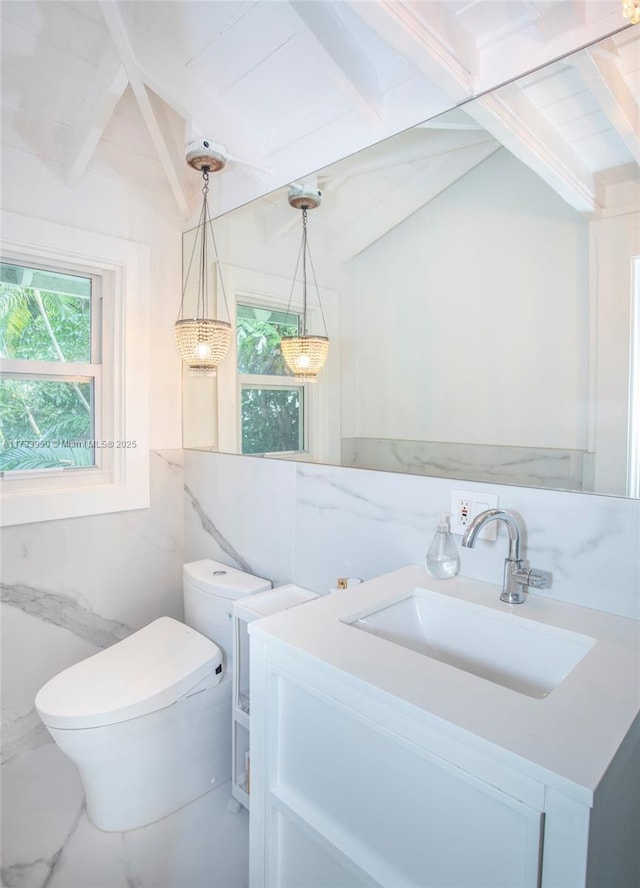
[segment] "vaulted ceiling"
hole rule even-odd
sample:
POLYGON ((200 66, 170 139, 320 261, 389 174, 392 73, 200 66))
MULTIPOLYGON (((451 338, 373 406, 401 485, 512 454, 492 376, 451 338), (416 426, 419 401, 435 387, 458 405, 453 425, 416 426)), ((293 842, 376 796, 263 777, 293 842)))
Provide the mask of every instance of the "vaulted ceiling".
MULTIPOLYGON (((640 56, 639 29, 628 29, 538 70, 474 100, 339 161, 305 180, 323 191, 323 210, 312 217, 314 241, 320 236, 335 260, 350 260, 500 150, 506 148, 558 194, 562 200, 588 220, 609 212, 640 212, 640 142, 638 96, 640 56)), ((260 225, 267 244, 296 229, 300 221, 289 207, 285 187, 236 212, 260 225)))
MULTIPOLYGON (((603 37, 599 47, 477 100, 460 118, 414 130, 397 146, 415 174, 435 154, 450 180, 503 144, 526 162, 581 212, 597 212, 602 205, 602 186, 638 168, 638 26, 625 29, 620 0, 376 0, 103 0, 4 0, 1 5, 3 52, 3 110, 17 148, 48 158, 71 187, 89 171, 134 175, 139 185, 168 187, 182 216, 189 219, 196 205, 200 178, 184 162, 185 143, 204 137, 224 146, 230 158, 217 190, 217 210, 230 209, 440 113, 603 37)), ((347 161, 333 171, 331 187, 354 174, 347 161)), ((425 199, 432 187, 422 175, 425 199)))

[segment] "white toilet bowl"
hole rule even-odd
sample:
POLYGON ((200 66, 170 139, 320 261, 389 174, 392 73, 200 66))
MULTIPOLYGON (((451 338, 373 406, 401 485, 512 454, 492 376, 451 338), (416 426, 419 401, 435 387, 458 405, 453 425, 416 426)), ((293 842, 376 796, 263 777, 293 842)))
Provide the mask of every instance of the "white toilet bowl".
POLYGON ((77 765, 85 787, 88 816, 97 827, 109 831, 132 829, 160 819, 231 778, 232 648, 232 612, 234 600, 271 588, 271 582, 210 559, 203 559, 183 565, 183 593, 186 625, 164 616, 118 643, 56 675, 36 694, 36 710, 58 746, 77 765))
POLYGON ((84 783, 88 816, 102 830, 119 831, 145 825, 171 813, 231 777, 229 713, 231 702, 231 674, 223 676, 222 653, 216 644, 193 629, 171 618, 162 617, 115 645, 76 664, 52 678, 39 692, 35 700, 37 712, 61 750, 77 765, 84 783))

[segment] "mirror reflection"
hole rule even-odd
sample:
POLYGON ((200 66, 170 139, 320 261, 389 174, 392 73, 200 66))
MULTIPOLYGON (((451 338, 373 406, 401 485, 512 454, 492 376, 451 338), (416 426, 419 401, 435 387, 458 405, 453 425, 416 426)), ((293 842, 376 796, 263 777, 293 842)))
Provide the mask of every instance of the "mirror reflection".
MULTIPOLYGON (((303 185, 322 191, 322 203, 308 214, 308 237, 317 287, 308 287, 308 319, 311 332, 325 320, 330 342, 328 361, 313 384, 292 376, 282 360, 279 339, 299 333, 304 299, 300 270, 295 271, 301 236, 300 212, 288 204, 288 186, 215 221, 216 235, 236 338, 215 379, 185 379, 184 446, 471 480, 638 496, 640 404, 640 261, 637 105, 637 29, 630 29, 307 177, 303 185)), ((194 232, 186 232, 186 255, 194 232)))

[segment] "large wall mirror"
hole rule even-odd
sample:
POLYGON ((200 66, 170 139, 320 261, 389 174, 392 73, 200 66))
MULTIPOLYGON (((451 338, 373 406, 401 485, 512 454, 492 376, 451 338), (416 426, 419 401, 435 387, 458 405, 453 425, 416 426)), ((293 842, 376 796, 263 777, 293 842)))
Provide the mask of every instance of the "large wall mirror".
MULTIPOLYGON (((239 334, 216 378, 184 378, 184 445, 190 447, 453 478, 628 496, 640 496, 640 280, 638 84, 638 28, 631 28, 311 175, 304 182, 323 191, 322 205, 309 213, 308 234, 322 311, 317 306, 315 285, 308 285, 310 327, 325 319, 330 342, 329 360, 313 385, 286 375, 276 341, 294 329, 301 310, 301 284, 293 282, 301 235, 301 212, 289 206, 286 187, 216 220, 215 228, 229 310, 239 334)), ((194 231, 184 235, 184 253, 189 254, 194 231)), ((227 311, 218 298, 218 315, 227 311)))

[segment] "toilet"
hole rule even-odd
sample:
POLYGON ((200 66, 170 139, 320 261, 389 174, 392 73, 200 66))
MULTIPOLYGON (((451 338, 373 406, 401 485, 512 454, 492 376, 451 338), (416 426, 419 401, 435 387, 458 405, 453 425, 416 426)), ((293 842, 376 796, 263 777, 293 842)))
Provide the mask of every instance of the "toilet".
POLYGON ((106 831, 129 830, 157 821, 231 778, 231 696, 233 663, 232 644, 232 610, 234 600, 271 588, 271 583, 208 558, 183 565, 184 624, 170 617, 160 617, 123 640, 59 673, 40 689, 35 700, 36 711, 61 750, 76 764, 85 787, 87 814, 96 827, 106 831))

